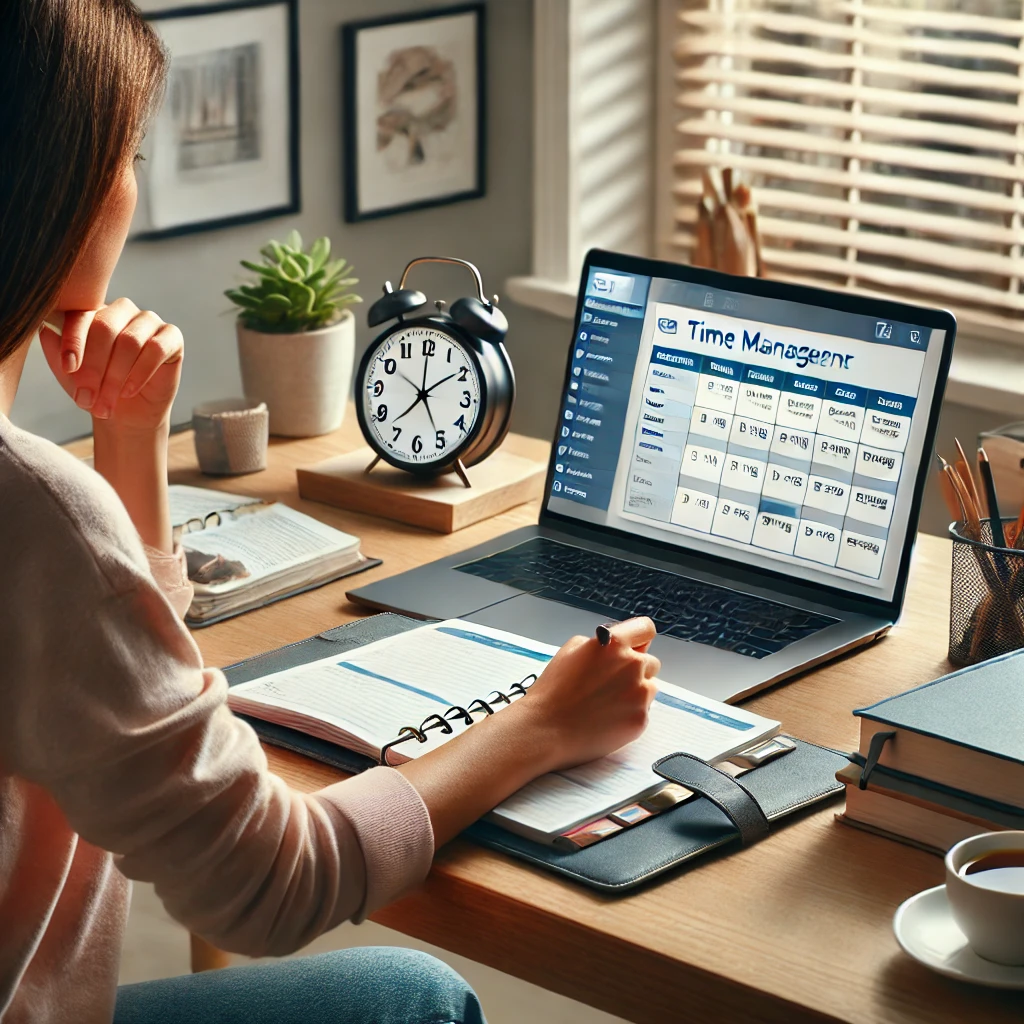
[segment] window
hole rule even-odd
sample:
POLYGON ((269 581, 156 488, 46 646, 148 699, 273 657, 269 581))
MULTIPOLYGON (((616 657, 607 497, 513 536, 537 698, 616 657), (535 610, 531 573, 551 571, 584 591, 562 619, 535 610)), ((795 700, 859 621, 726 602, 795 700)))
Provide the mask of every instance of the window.
POLYGON ((661 85, 670 90, 670 125, 659 123, 661 143, 669 138, 658 250, 669 259, 685 259, 692 244, 702 172, 708 166, 736 166, 755 188, 768 275, 776 278, 854 289, 952 307, 965 333, 1007 338, 1024 327, 1024 224, 1024 12, 1021 1, 993 0, 963 4, 961 0, 814 0, 672 0, 669 27, 670 68, 661 85))

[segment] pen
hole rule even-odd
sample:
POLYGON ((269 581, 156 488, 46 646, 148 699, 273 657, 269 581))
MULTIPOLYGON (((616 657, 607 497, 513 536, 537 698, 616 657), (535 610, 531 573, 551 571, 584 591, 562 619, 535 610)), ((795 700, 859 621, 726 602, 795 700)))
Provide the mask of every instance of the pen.
POLYGON ((612 640, 611 627, 616 623, 605 623, 597 626, 595 632, 596 638, 600 646, 608 646, 612 640))
POLYGON ((1006 543, 1002 520, 1000 515, 991 467, 987 454, 983 448, 979 447, 978 452, 979 469, 985 491, 993 543, 997 547, 1005 547, 1006 543))

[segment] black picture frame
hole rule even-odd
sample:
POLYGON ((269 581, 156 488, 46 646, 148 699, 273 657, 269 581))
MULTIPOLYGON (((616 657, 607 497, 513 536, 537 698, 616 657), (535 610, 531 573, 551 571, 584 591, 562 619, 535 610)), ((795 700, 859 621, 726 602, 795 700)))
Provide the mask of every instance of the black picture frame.
POLYGON ((287 131, 288 199, 284 203, 247 212, 189 222, 165 228, 144 230, 132 234, 132 240, 147 241, 159 240, 242 225, 298 213, 301 209, 301 178, 300 145, 301 138, 298 0, 228 0, 221 2, 143 12, 147 22, 202 17, 227 13, 244 12, 266 7, 283 7, 286 13, 287 31, 285 50, 287 63, 286 78, 288 93, 286 106, 289 122, 287 131))
POLYGON ((472 2, 348 23, 341 26, 343 112, 342 141, 343 145, 342 160, 344 171, 343 204, 345 222, 353 223, 483 197, 486 193, 486 3, 472 2), (475 122, 474 183, 471 188, 368 210, 361 208, 359 189, 359 150, 358 40, 361 32, 454 16, 467 15, 475 18, 476 117, 475 122))

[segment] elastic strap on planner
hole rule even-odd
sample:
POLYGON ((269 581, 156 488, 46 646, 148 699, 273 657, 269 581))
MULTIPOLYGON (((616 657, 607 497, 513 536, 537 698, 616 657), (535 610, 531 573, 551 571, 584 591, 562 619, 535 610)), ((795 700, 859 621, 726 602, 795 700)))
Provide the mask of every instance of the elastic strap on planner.
POLYGON ((770 831, 769 823, 760 805, 745 787, 732 777, 693 755, 681 752, 668 755, 655 762, 652 767, 657 774, 706 798, 721 810, 735 826, 744 846, 767 836, 770 831))
POLYGON ((512 703, 514 697, 525 696, 529 688, 537 678, 536 674, 531 673, 518 682, 509 687, 509 694, 495 690, 489 694, 487 699, 475 699, 466 708, 456 705, 447 708, 443 714, 434 714, 427 717, 418 727, 407 725, 400 728, 397 736, 381 749, 380 761, 381 765, 390 766, 388 758, 391 749, 400 744, 413 739, 420 743, 426 743, 431 730, 440 729, 446 736, 454 731, 453 722, 460 721, 467 726, 473 724, 473 714, 478 712, 488 716, 494 714, 497 706, 512 703))

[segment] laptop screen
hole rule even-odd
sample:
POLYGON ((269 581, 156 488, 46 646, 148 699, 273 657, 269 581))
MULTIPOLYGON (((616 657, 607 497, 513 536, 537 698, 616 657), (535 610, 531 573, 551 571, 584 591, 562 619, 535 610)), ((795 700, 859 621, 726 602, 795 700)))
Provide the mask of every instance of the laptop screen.
POLYGON ((897 581, 946 331, 803 302, 715 288, 689 281, 588 266, 562 407, 547 505, 551 512, 865 596, 892 600, 897 581))

